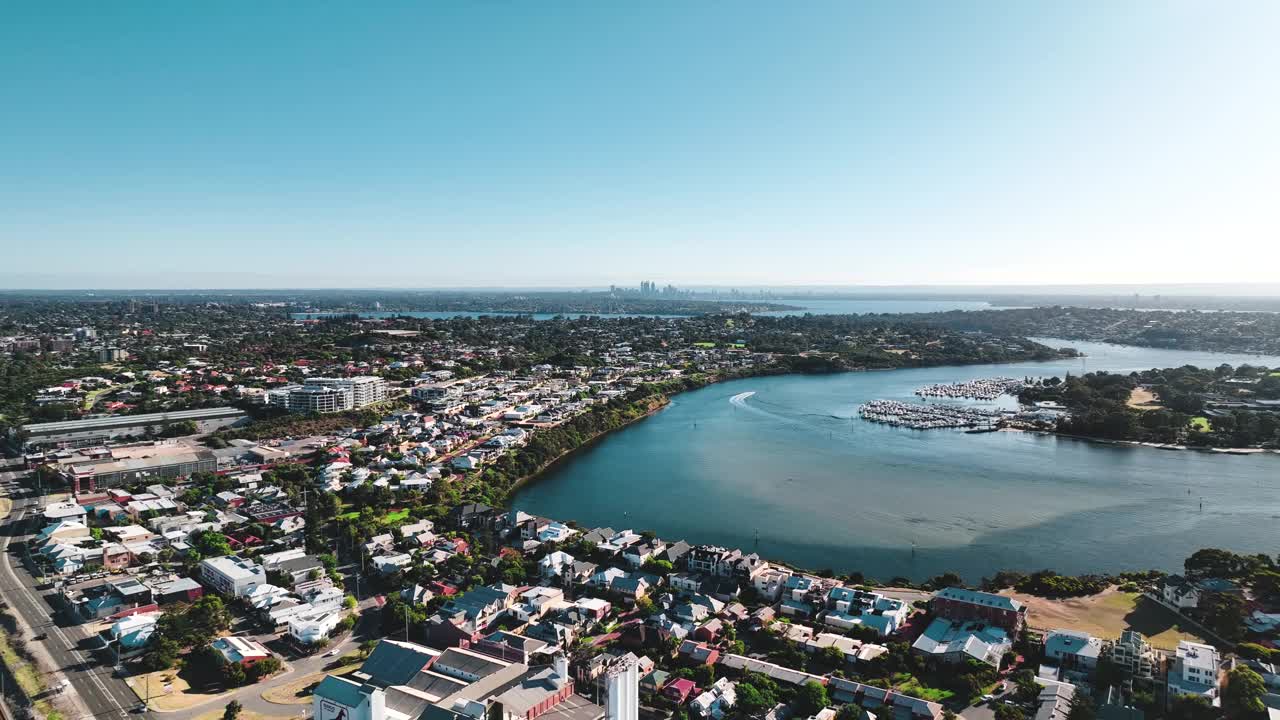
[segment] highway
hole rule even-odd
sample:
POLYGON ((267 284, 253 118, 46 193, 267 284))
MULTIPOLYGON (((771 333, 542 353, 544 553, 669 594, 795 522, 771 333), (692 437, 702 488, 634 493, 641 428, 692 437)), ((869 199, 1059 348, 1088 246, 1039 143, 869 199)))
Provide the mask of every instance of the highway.
POLYGON ((28 536, 27 518, 39 513, 42 499, 13 498, 13 506, 0 534, 0 593, 19 622, 19 633, 26 638, 41 671, 46 673, 46 685, 54 689, 67 679, 70 684, 60 701, 74 709, 71 718, 123 718, 130 717, 149 718, 150 714, 130 712, 141 703, 121 678, 113 677, 113 667, 102 663, 88 648, 96 641, 82 627, 57 618, 64 617, 51 602, 53 591, 38 592, 35 580, 23 565, 17 547, 10 549, 10 543, 24 541, 28 536), (47 639, 36 641, 30 637, 46 633, 47 639))

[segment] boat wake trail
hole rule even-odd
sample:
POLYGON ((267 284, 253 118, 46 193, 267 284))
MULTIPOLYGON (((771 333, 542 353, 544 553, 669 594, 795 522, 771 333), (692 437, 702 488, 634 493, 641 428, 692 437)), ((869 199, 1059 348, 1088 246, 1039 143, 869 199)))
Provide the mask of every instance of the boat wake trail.
POLYGON ((728 400, 732 404, 741 407, 746 407, 746 399, 756 394, 755 391, 747 391, 733 396, 728 400))

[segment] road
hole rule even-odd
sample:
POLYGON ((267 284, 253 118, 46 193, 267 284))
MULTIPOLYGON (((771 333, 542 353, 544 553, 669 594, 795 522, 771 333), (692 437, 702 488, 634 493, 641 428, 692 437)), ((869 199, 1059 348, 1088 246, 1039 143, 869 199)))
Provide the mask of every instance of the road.
POLYGON ((30 635, 47 634, 47 640, 27 642, 36 658, 41 670, 47 673, 46 684, 52 688, 66 680, 70 683, 62 699, 65 704, 76 708, 77 718, 127 718, 138 704, 137 698, 122 679, 115 678, 111 667, 102 665, 88 648, 95 641, 83 627, 57 620, 56 608, 50 601, 52 590, 46 595, 35 589, 37 584, 16 553, 17 548, 10 549, 10 542, 26 540, 28 533, 27 517, 40 511, 42 499, 13 498, 13 507, 0 534, 0 583, 3 596, 18 621, 20 633, 30 635))
MULTIPOLYGON (((361 640, 378 636, 380 624, 375 597, 362 592, 358 603, 362 616, 353 632, 331 644, 325 653, 289 660, 285 671, 259 684, 242 687, 181 711, 133 713, 141 702, 122 677, 116 677, 113 668, 90 649, 101 643, 85 626, 68 621, 57 603, 54 590, 40 591, 17 544, 26 542, 40 523, 32 521, 43 509, 44 498, 11 497, 13 507, 0 525, 0 595, 18 624, 16 636, 25 639, 49 688, 55 688, 67 680, 69 684, 57 702, 66 709, 68 720, 111 719, 135 717, 141 720, 188 720, 221 708, 234 697, 249 711, 281 717, 309 716, 310 705, 283 705, 266 702, 260 695, 269 688, 293 682, 300 677, 325 670, 341 655, 355 650, 361 640), (43 641, 31 639, 40 634, 48 635, 43 641), (327 654, 337 649, 335 657, 327 654)), ((0 495, 14 488, 14 482, 21 473, 0 473, 0 495)), ((350 588, 354 585, 356 565, 340 567, 350 588)))

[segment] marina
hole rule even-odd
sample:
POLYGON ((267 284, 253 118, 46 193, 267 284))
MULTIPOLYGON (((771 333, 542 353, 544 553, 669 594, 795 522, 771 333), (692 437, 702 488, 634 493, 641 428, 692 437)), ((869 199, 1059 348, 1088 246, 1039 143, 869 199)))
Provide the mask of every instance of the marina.
POLYGON ((993 401, 1006 394, 1015 394, 1026 385, 1025 380, 1008 377, 995 377, 975 379, 963 382, 931 384, 917 389, 914 394, 923 398, 966 399, 985 401, 993 401))
MULTIPOLYGON (((1251 363, 1280 366, 1280 358, 1138 348, 1075 341, 1086 358, 983 366, 956 366, 814 376, 790 375, 735 380, 676 395, 667 409, 583 449, 516 493, 513 504, 524 512, 571 519, 590 526, 637 527, 698 542, 755 549, 764 556, 811 568, 861 571, 879 579, 900 575, 922 580, 950 570, 975 581, 1001 569, 1039 570, 1053 557, 1052 569, 1068 574, 1156 568, 1178 571, 1187 555, 1204 546, 1274 553, 1274 528, 1280 499, 1280 456, 1173 452, 1102 444, 1026 432, 919 431, 858 419, 857 406, 879 399, 921 403, 914 390, 930 384, 960 383, 975 377, 1050 377, 1104 370, 1123 373, 1147 368, 1251 363)), ((1005 396, 984 408, 1017 411, 1016 400, 1005 396)), ((1070 341, 1048 338, 1044 343, 1062 347, 1070 341)), ((930 405, 964 404, 931 400, 930 405)))
POLYGON ((928 405, 881 399, 869 402, 859 407, 859 414, 864 420, 899 427, 924 430, 930 429, 972 428, 988 427, 1004 415, 1004 411, 948 405, 928 405))

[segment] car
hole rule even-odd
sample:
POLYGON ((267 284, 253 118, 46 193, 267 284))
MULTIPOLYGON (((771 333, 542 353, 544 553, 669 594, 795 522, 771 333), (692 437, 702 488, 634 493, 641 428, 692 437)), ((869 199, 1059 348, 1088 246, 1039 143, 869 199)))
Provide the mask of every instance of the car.
POLYGON ((31 638, 36 641, 42 641, 48 639, 48 633, 40 633, 36 635, 31 638))
POLYGON ((978 704, 982 704, 990 702, 995 699, 995 695, 989 693, 981 696, 978 704))
POLYGON ((325 653, 322 657, 331 657, 336 656, 339 652, 339 648, 334 649, 329 651, 325 653))

